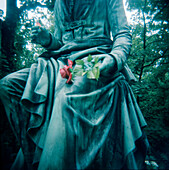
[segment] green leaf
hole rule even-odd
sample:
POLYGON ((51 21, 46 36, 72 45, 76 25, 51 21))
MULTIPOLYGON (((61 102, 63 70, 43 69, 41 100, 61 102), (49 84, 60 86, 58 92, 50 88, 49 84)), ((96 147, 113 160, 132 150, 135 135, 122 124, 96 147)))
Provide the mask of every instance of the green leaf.
POLYGON ((84 73, 82 69, 80 70, 79 71, 74 73, 73 75, 76 76, 83 76, 83 72, 84 73))
POLYGON ((72 74, 73 70, 72 67, 71 69, 70 67, 69 69, 72 74))
POLYGON ((88 72, 87 70, 87 78, 90 79, 95 79, 95 77, 92 71, 93 70, 89 70, 88 72))
POLYGON ((83 65, 76 65, 74 69, 72 74, 74 75, 72 76, 82 76, 83 72, 84 72, 83 65))
POLYGON ((97 63, 93 66, 95 67, 99 67, 101 64, 102 63, 97 63))
POLYGON ((82 60, 75 60, 76 64, 79 65, 84 65, 84 61, 82 60))
POLYGON ((83 66, 81 65, 76 65, 74 68, 73 73, 80 72, 78 71, 83 70, 83 66))
POLYGON ((92 60, 92 55, 90 53, 87 59, 88 62, 91 62, 92 60))
POLYGON ((83 76, 88 72, 86 71, 82 73, 82 77, 83 76))
POLYGON ((95 57, 94 62, 96 65, 98 63, 99 59, 98 57, 95 57))
POLYGON ((90 53, 87 59, 87 62, 85 62, 82 60, 78 60, 74 61, 76 62, 75 68, 74 66, 73 74, 72 72, 73 77, 78 76, 85 76, 83 75, 87 74, 87 78, 90 79, 94 79, 98 80, 99 79, 100 73, 99 66, 102 64, 98 62, 99 60, 99 59, 97 56, 94 60, 94 62, 92 56, 90 53))
POLYGON ((100 75, 100 72, 99 67, 94 67, 92 70, 94 76, 96 80, 98 80, 100 75))

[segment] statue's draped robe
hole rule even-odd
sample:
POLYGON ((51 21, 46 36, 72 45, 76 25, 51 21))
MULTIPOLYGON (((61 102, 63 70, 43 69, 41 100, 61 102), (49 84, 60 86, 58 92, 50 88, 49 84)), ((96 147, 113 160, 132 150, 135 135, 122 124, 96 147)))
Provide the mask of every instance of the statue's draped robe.
POLYGON ((55 10, 56 20, 55 32, 52 38, 51 44, 45 48, 49 51, 39 57, 37 63, 32 64, 30 68, 21 70, 11 74, 1 80, 1 98, 4 103, 8 118, 17 138, 21 145, 21 149, 13 166, 14 169, 27 166, 29 170, 37 167, 41 170, 48 169, 83 169, 88 168, 103 169, 134 169, 141 168, 143 164, 148 145, 147 140, 141 129, 147 125, 137 104, 131 89, 127 81, 135 79, 126 63, 127 55, 129 54, 131 45, 131 36, 129 32, 123 7, 122 0, 75 0, 77 1, 56 0, 55 10), (66 80, 61 77, 59 70, 65 65, 67 65, 67 59, 74 61, 77 59, 81 59, 85 60, 90 53, 92 56, 108 54, 115 59, 116 63, 114 71, 106 76, 101 75, 99 80, 90 80, 85 77, 75 77, 73 84, 66 84, 66 80))

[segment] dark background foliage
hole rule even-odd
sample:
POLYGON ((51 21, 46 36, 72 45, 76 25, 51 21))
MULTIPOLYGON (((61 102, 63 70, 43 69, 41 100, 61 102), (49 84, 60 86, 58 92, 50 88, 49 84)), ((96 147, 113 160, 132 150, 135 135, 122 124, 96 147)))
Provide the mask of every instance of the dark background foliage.
POLYGON ((138 82, 132 87, 135 93, 141 109, 147 121, 148 126, 146 130, 151 147, 151 154, 159 165, 159 169, 169 169, 169 149, 168 145, 169 139, 169 77, 169 2, 166 0, 142 0, 138 1, 134 0, 129 0, 128 10, 136 10, 136 14, 133 16, 135 21, 131 24, 133 37, 133 46, 129 57, 128 62, 133 71, 138 79, 138 82))
MULTIPOLYGON (((133 46, 130 55, 128 59, 128 63, 138 80, 138 82, 134 83, 132 87, 140 107, 146 120, 148 125, 145 129, 151 146, 150 160, 157 162, 159 169, 169 169, 169 149, 168 145, 169 139, 169 2, 166 0, 127 0, 126 3, 129 11, 133 14, 129 24, 130 24, 133 37, 133 46)), ((7 0, 7 11, 5 19, 0 21, 0 79, 11 72, 18 70, 22 68, 29 67, 44 50, 44 49, 37 45, 32 45, 30 38, 30 31, 32 26, 34 26, 37 21, 46 27, 48 27, 52 33, 54 29, 53 16, 54 0, 18 0, 19 4, 17 4, 17 0, 7 0)), ((8 169, 15 157, 19 147, 17 142, 10 128, 2 105, 0 105, 1 122, 0 125, 0 149, 1 169, 8 169)))

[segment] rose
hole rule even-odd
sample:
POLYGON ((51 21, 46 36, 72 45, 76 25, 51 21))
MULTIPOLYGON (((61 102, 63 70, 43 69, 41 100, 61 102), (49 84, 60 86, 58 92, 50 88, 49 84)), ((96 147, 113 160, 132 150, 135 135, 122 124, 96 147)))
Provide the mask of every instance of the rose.
POLYGON ((63 78, 69 79, 65 82, 67 83, 70 83, 72 78, 72 75, 69 69, 69 66, 65 65, 64 68, 60 69, 60 73, 62 77, 63 78))
POLYGON ((61 70, 60 68, 60 73, 62 78, 66 78, 67 79, 66 83, 70 83, 72 79, 72 74, 70 70, 70 67, 72 69, 73 62, 72 61, 68 59, 68 65, 69 66, 65 65, 64 66, 61 70))

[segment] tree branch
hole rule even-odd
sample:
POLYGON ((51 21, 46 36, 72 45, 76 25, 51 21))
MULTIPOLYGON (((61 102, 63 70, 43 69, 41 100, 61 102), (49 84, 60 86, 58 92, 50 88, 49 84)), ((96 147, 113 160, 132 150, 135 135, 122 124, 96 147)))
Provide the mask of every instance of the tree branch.
POLYGON ((154 62, 161 58, 163 58, 166 53, 169 49, 166 49, 163 54, 163 55, 156 58, 150 63, 146 65, 143 66, 143 68, 151 66, 154 62))

